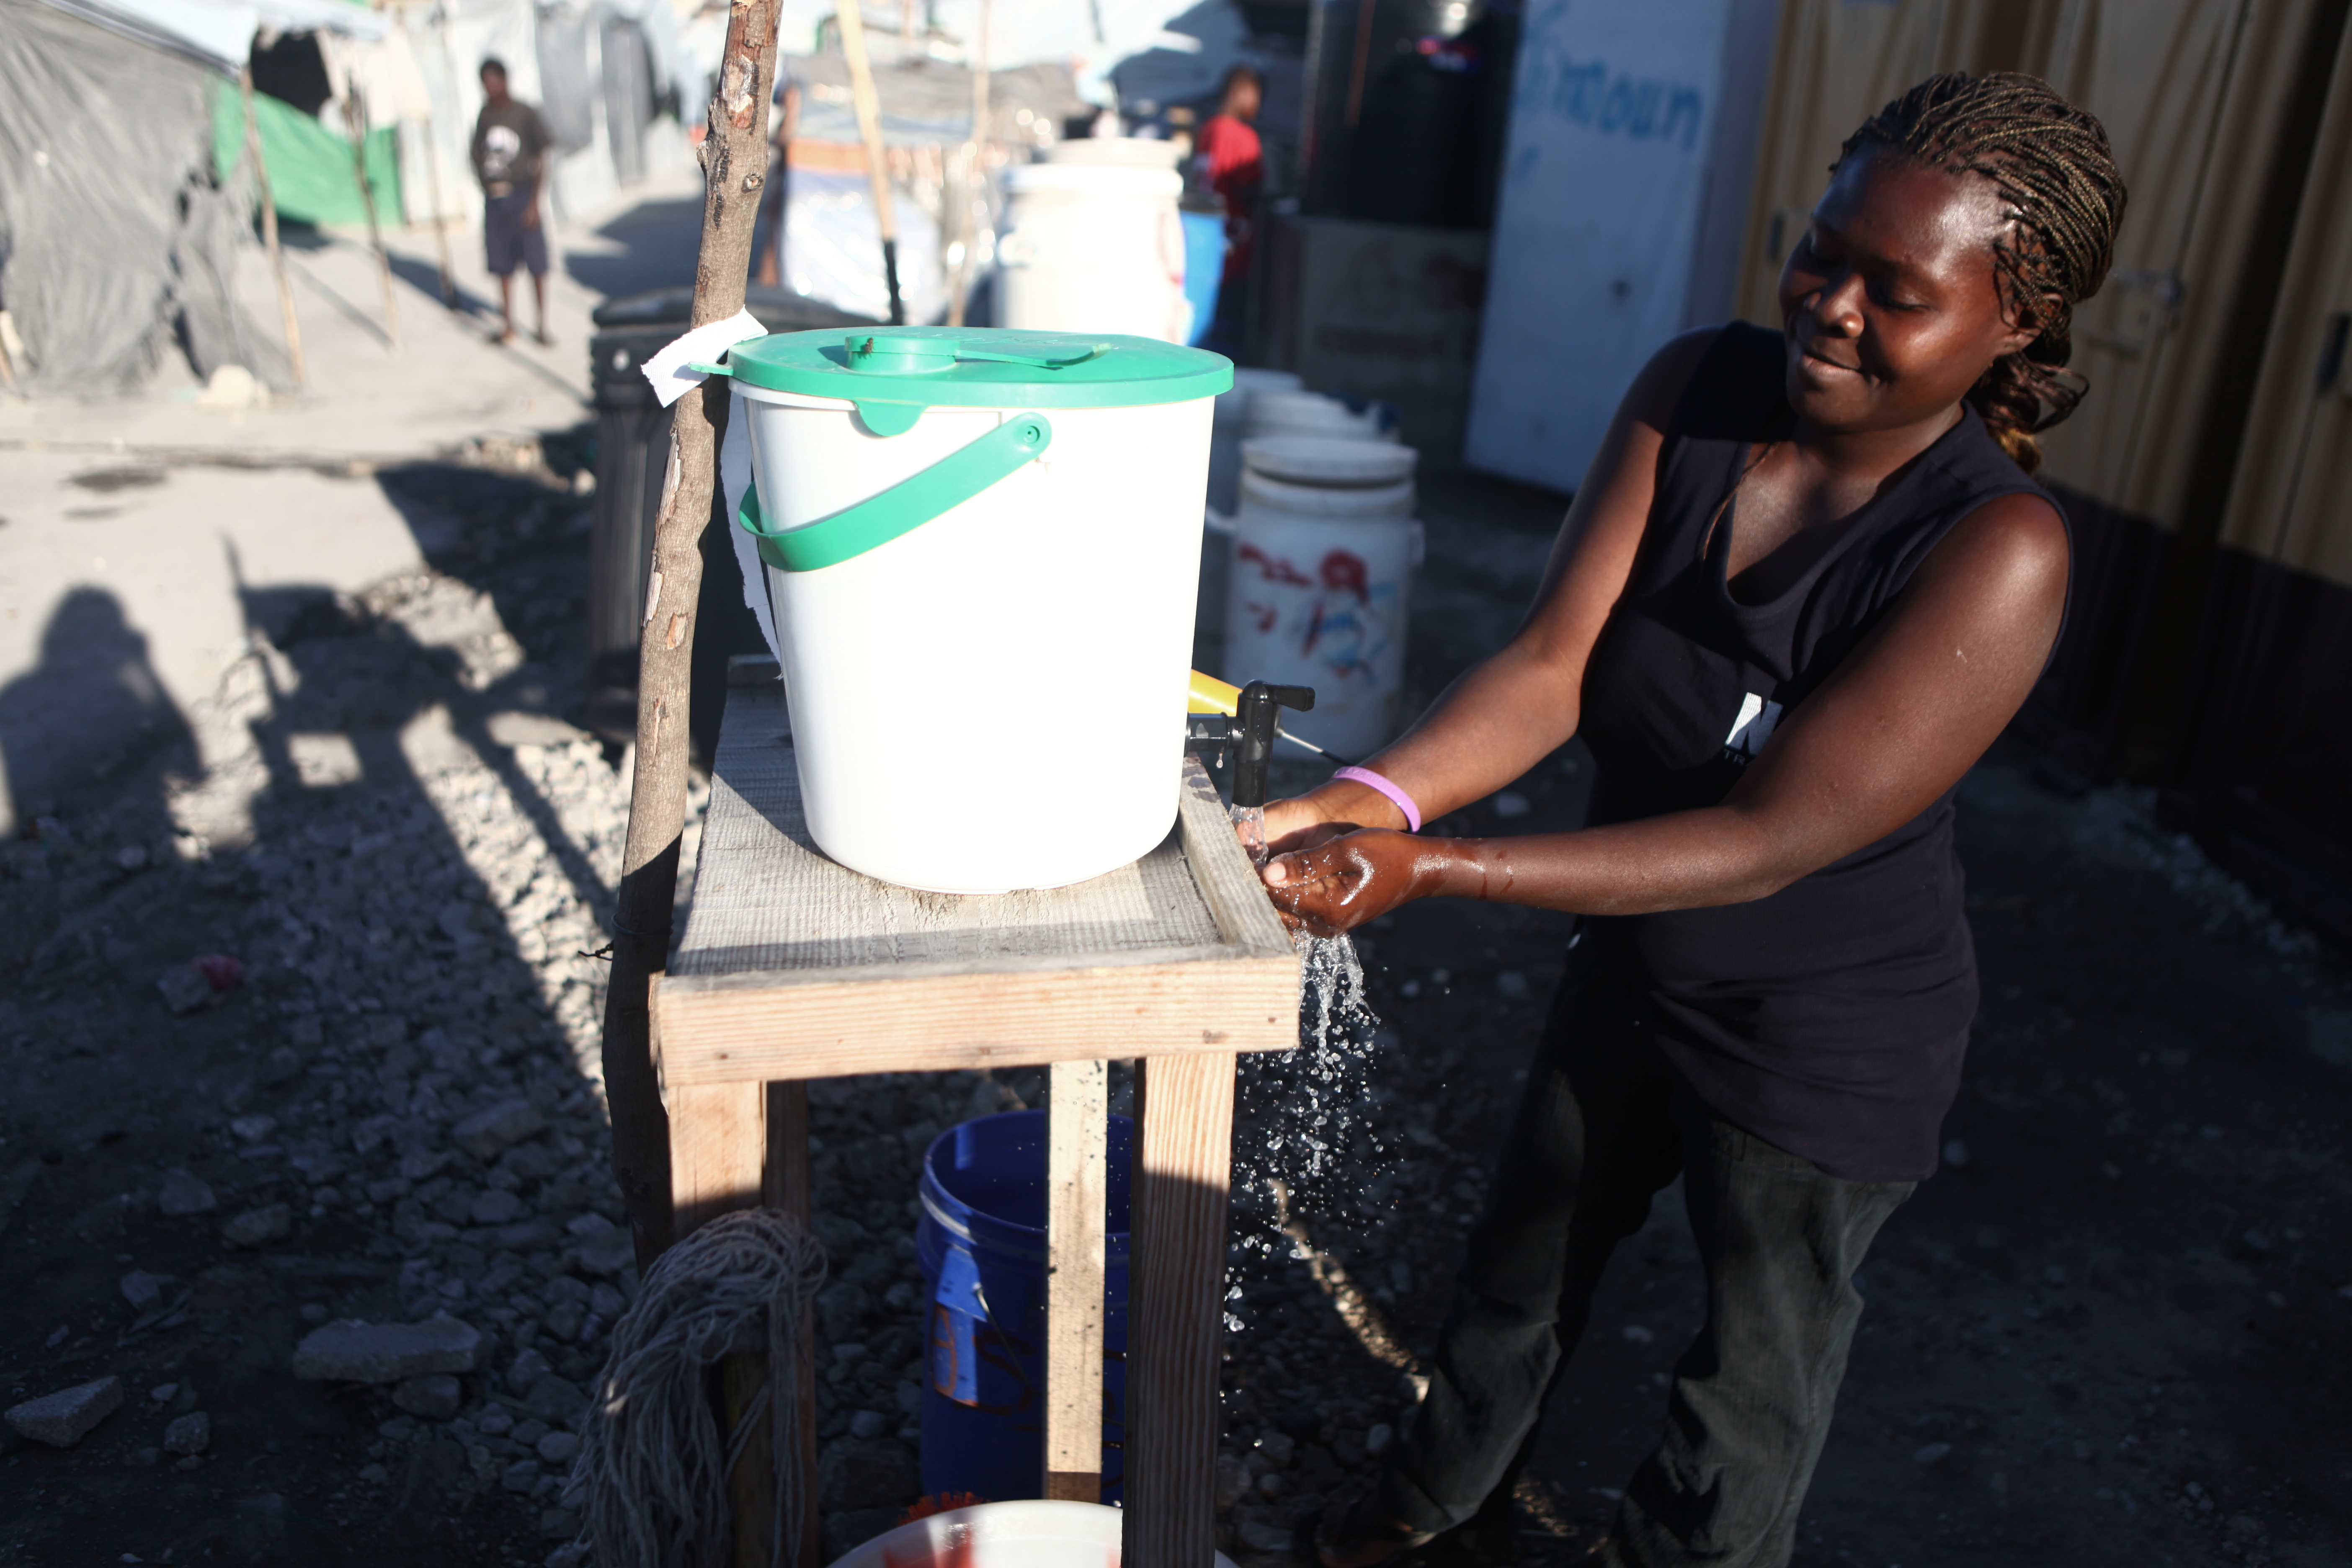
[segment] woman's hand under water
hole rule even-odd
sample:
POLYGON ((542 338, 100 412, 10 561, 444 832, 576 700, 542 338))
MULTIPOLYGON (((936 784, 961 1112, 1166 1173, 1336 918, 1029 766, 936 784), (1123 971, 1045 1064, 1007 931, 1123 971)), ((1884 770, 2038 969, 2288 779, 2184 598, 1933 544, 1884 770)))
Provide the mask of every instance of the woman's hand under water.
POLYGON ((1260 874, 1286 926, 1322 938, 1342 934, 1413 899, 1466 890, 1457 887, 1466 869, 1482 884, 1468 841, 1423 838, 1388 829, 1343 830, 1323 823, 1330 834, 1310 829, 1298 835, 1298 846, 1271 858, 1260 874))

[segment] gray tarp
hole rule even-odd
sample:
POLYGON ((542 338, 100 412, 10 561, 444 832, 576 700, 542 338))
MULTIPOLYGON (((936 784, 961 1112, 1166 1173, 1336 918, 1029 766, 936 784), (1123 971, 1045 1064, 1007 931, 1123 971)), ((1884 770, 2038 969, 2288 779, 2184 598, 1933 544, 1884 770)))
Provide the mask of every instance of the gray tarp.
POLYGON ((47 394, 118 391, 135 386, 152 370, 186 304, 200 372, 256 334, 237 319, 224 285, 250 201, 214 182, 207 91, 212 73, 184 56, 138 43, 35 0, 0 0, 0 303, 11 311, 33 364, 19 390, 47 394))

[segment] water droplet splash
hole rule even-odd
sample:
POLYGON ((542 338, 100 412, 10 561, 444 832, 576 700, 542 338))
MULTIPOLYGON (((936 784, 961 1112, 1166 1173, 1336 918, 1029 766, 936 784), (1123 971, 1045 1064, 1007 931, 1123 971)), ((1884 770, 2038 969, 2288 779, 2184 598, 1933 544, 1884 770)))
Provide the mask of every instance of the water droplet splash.
POLYGON ((1283 1258, 1304 1258, 1309 1243, 1327 1251, 1363 1238, 1391 1216, 1399 1172, 1391 1118, 1381 1110, 1389 1094, 1371 1081, 1374 1057, 1384 1032, 1366 996, 1363 968, 1350 939, 1343 937, 1303 941, 1299 1048, 1290 1053, 1247 1053, 1239 1062, 1233 1203, 1234 1268, 1229 1270, 1227 1329, 1238 1332, 1248 1327, 1244 1275, 1262 1278, 1283 1258))
POLYGON ((1265 818, 1263 806, 1237 806, 1231 807, 1231 816, 1253 866, 1263 868, 1269 858, 1265 831, 1265 818))

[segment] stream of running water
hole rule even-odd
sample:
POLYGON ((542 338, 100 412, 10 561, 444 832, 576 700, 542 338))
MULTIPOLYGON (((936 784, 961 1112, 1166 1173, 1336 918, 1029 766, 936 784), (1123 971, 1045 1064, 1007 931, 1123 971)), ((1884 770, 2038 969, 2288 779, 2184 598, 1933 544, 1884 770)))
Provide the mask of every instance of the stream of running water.
POLYGON ((1393 1128, 1379 1108, 1387 1096, 1371 1080, 1383 1030, 1366 996, 1364 972, 1351 940, 1343 937, 1304 939, 1298 1047, 1292 1052, 1249 1053, 1239 1063, 1234 1170, 1234 1269, 1229 1269, 1227 1327, 1237 1331, 1248 1326, 1234 1308, 1243 1288, 1229 1276, 1256 1258, 1300 1256, 1302 1226, 1322 1228, 1324 1220, 1369 1220, 1391 1207, 1393 1128))

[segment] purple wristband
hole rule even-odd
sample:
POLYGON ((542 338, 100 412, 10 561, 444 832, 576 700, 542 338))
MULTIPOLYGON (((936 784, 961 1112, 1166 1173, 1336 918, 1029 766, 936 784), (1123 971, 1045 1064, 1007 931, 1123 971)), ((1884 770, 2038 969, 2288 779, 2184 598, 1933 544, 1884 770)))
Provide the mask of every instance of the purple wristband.
POLYGON ((1358 782, 1372 788, 1393 803, 1403 814, 1409 825, 1408 831, 1418 833, 1423 822, 1418 807, 1410 795, 1400 787, 1381 775, 1361 767, 1347 766, 1336 771, 1332 777, 1358 782))

